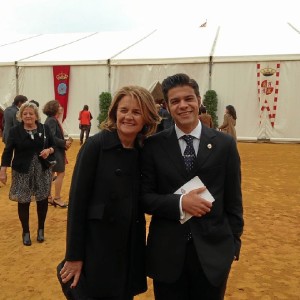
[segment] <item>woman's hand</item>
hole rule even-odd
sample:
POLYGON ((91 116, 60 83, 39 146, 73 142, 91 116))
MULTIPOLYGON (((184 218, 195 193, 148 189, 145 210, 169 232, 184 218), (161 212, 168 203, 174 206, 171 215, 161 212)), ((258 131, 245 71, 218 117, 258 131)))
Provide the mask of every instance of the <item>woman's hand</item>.
POLYGON ((74 276, 74 279, 71 285, 71 288, 76 287, 78 283, 80 276, 82 268, 83 262, 81 261, 66 261, 63 267, 60 272, 61 278, 63 283, 65 283, 72 279, 74 276))
POLYGON ((72 141, 73 140, 68 139, 67 141, 66 139, 65 149, 67 150, 71 147, 72 141))
POLYGON ((2 167, 0 171, 0 182, 3 182, 1 183, 6 184, 7 180, 6 168, 2 167))
POLYGON ((41 151, 39 156, 43 158, 44 159, 45 159, 52 153, 51 148, 47 148, 45 149, 44 149, 41 151))

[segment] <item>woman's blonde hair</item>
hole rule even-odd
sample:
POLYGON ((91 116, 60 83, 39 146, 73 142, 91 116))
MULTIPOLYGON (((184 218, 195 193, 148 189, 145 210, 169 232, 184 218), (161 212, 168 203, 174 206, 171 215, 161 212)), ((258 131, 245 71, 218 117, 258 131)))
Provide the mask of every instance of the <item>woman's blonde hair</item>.
POLYGON ((117 91, 113 99, 108 112, 108 116, 106 120, 101 123, 101 128, 109 130, 116 129, 117 127, 116 122, 117 124, 117 111, 119 103, 123 97, 128 96, 132 98, 137 100, 141 110, 142 116, 145 122, 145 126, 142 131, 141 134, 145 136, 149 136, 156 132, 157 125, 160 123, 161 119, 157 111, 154 100, 151 94, 145 88, 138 86, 125 86, 117 91))
POLYGON ((19 112, 18 110, 16 117, 17 115, 17 120, 21 122, 22 120, 22 115, 25 109, 27 108, 31 108, 33 109, 35 114, 37 118, 37 121, 40 121, 40 116, 38 108, 36 104, 32 102, 28 101, 24 103, 23 103, 19 109, 19 112))

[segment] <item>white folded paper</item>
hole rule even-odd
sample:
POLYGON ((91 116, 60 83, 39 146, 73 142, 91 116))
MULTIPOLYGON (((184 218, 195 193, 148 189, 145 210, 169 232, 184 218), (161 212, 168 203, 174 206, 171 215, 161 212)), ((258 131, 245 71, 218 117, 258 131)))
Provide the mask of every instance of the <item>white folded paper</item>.
MULTIPOLYGON (((187 193, 195 189, 197 189, 203 187, 204 185, 203 183, 198 176, 196 176, 182 186, 176 191, 175 190, 174 194, 178 194, 182 195, 187 193)), ((207 189, 199 195, 203 198, 208 201, 212 202, 216 201, 210 193, 208 189, 207 189)), ((181 224, 185 223, 187 221, 193 216, 186 212, 185 211, 185 215, 184 219, 180 220, 181 224)))

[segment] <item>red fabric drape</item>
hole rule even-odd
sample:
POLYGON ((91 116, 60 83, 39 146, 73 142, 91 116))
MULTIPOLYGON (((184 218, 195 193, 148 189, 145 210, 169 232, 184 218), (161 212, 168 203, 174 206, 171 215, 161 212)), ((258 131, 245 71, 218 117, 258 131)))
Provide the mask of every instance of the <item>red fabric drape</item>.
POLYGON ((53 66, 54 87, 55 95, 55 99, 58 100, 61 105, 64 109, 63 120, 66 118, 67 112, 68 103, 69 87, 70 70, 70 66, 53 66))

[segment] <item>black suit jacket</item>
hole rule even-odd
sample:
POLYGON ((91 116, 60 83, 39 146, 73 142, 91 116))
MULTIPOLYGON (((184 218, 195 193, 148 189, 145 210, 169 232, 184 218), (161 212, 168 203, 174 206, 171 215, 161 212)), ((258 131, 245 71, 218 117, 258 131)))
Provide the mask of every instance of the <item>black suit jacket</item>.
POLYGON ((175 282, 179 277, 183 267, 186 248, 186 233, 188 229, 192 232, 193 238, 200 262, 209 281, 214 285, 218 286, 223 282, 228 274, 234 256, 238 257, 241 243, 240 238, 243 228, 240 160, 236 144, 232 137, 212 129, 202 126, 199 149, 196 162, 194 168, 189 175, 186 171, 174 126, 169 129, 159 133, 147 139, 144 146, 142 160, 143 164, 142 171, 142 199, 145 212, 152 215, 147 242, 147 275, 162 282, 175 282), (180 216, 179 202, 180 196, 172 193, 197 174, 215 199, 211 212, 201 218, 193 217, 183 225, 179 222, 180 216))
POLYGON ((3 133, 3 142, 7 144, 9 132, 11 128, 19 123, 17 119, 16 115, 18 111, 19 110, 17 106, 13 104, 5 109, 3 115, 3 126, 4 124, 3 133))

